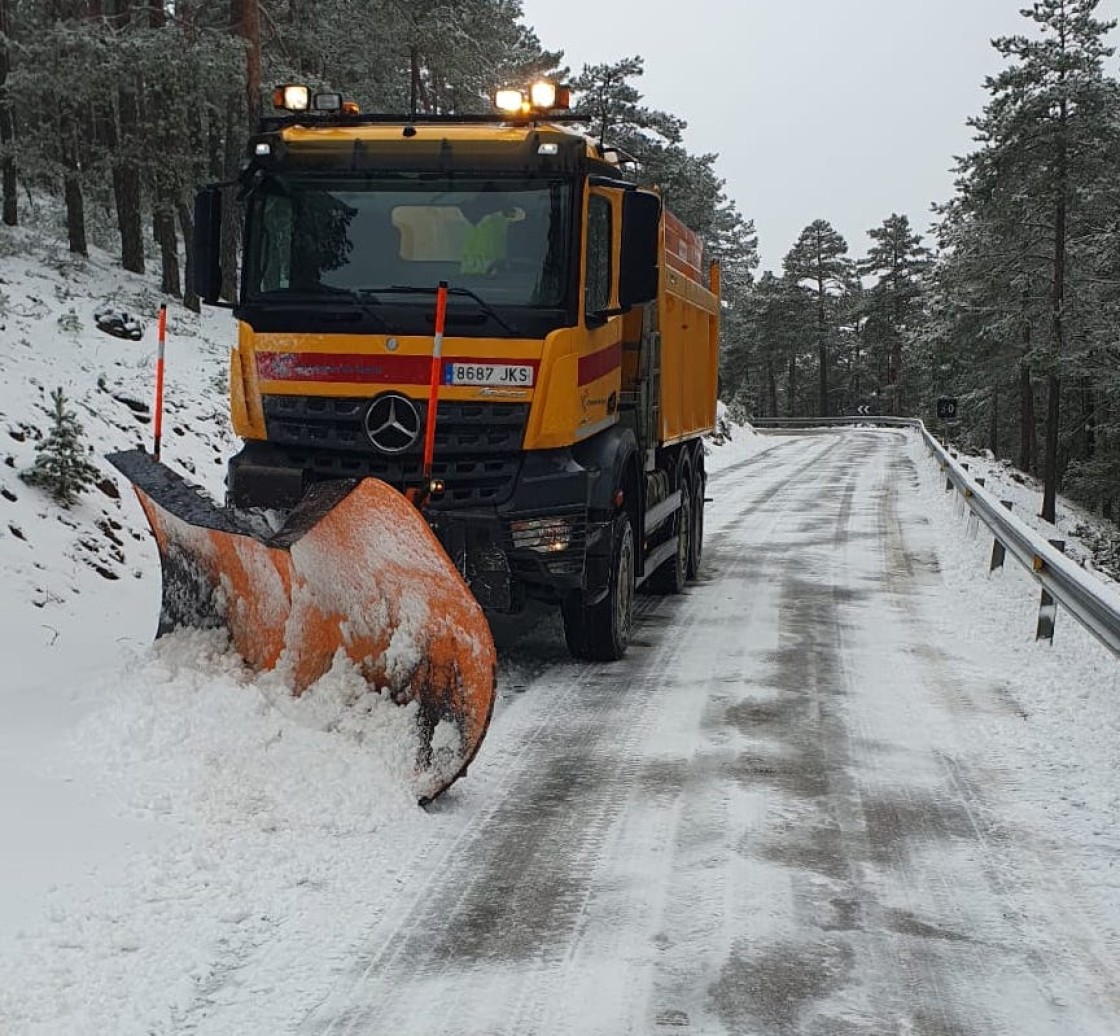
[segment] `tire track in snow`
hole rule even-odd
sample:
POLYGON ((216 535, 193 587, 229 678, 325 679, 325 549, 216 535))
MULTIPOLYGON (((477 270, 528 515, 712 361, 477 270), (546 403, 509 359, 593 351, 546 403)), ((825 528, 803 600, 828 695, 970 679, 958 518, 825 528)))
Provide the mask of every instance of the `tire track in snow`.
MULTIPOLYGON (((664 612, 672 612, 671 628, 658 634, 640 657, 637 650, 618 666, 587 667, 574 679, 561 668, 533 685, 534 695, 566 696, 568 709, 534 734, 532 750, 519 761, 520 779, 508 784, 503 800, 465 834, 454 858, 464 864, 430 881, 399 926, 387 933, 388 946, 370 961, 350 992, 325 1005, 306 1020, 300 1032, 363 1032, 373 1025, 390 1027, 395 1033, 456 1031, 475 1010, 478 1023, 499 1024, 489 1005, 473 1003, 460 978, 480 968, 503 970, 500 1013, 514 1003, 522 1006, 500 1020, 502 1033, 555 1032, 539 1019, 564 992, 555 988, 552 1000, 539 994, 559 982, 566 987, 587 915, 587 904, 597 869, 627 797, 647 794, 639 785, 643 768, 633 748, 657 716, 656 698, 665 695, 665 674, 674 672, 682 645, 687 643, 697 621, 684 599, 654 599, 637 629, 635 647, 639 649, 664 612), (447 998, 447 1014, 433 1007, 416 1023, 414 1005, 425 989, 449 985, 461 993, 447 998)), ((838 447, 832 439, 791 472, 785 467, 776 480, 761 480, 739 494, 737 512, 762 505, 801 480, 812 480, 819 456, 838 447)), ((740 556, 726 566, 739 581, 752 559, 740 556)), ((724 534, 716 533, 708 543, 717 554, 724 534)))

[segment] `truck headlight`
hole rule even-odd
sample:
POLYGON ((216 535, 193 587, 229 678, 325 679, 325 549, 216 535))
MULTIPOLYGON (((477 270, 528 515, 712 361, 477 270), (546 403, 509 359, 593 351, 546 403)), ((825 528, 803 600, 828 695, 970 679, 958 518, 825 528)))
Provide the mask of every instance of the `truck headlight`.
POLYGON ((574 520, 572 517, 549 517, 547 518, 523 519, 512 521, 510 526, 514 548, 520 550, 532 550, 539 553, 549 554, 566 550, 571 544, 574 520))

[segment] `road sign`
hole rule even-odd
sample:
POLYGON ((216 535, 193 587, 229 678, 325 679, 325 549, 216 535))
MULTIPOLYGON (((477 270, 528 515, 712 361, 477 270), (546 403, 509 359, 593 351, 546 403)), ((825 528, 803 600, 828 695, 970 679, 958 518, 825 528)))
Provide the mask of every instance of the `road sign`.
POLYGON ((870 416, 873 412, 873 407, 869 404, 861 404, 855 408, 857 416, 870 416))
POLYGON ((942 397, 937 401, 937 415, 939 419, 946 420, 957 420, 958 401, 954 398, 942 397))

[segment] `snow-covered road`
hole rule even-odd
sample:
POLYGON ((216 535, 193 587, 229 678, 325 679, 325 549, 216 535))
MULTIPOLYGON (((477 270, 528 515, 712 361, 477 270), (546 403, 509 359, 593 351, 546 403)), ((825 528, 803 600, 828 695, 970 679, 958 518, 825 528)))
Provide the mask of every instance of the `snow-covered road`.
POLYGON ((1003 806, 1016 793, 1004 760, 978 743, 977 716, 1020 717, 998 671, 963 666, 936 634, 938 566, 914 506, 918 477, 902 435, 875 432, 786 439, 765 455, 715 477, 705 580, 683 598, 647 600, 637 645, 621 666, 558 666, 532 684, 533 722, 500 732, 487 769, 502 771, 492 797, 381 923, 372 923, 360 962, 298 1029, 302 1033, 486 1034, 759 1033, 1115 1033, 1120 1027, 1120 973, 1042 839, 1003 820, 1003 806))
MULTIPOLYGON (((1120 897, 1115 749, 1120 710, 1115 662, 1066 620, 1055 648, 1036 647, 1026 634, 1036 596, 1024 575, 977 578, 987 544, 949 505, 916 438, 905 432, 860 430, 768 437, 764 448, 712 475, 703 579, 678 598, 641 597, 637 638, 623 663, 593 666, 566 659, 557 622, 538 617, 501 633, 502 699, 487 741, 467 778, 425 813, 392 802, 368 834, 351 828, 313 844, 293 838, 293 818, 206 841, 193 865, 166 849, 193 881, 135 884, 133 914, 117 900, 137 967, 119 966, 86 946, 81 980, 50 956, 68 953, 59 932, 29 938, 38 962, 0 1002, 20 1033, 362 1034, 366 1036, 653 1036, 658 1033, 1087 1036, 1120 1033, 1120 897), (143 940, 171 921, 178 952, 153 958, 143 940), (42 1007, 59 991, 73 1001, 64 1016, 42 1007), (238 872, 238 894, 220 887, 238 872)), ((293 775, 286 791, 296 795, 314 775, 293 775)), ((70 922, 82 906, 81 889, 70 894, 70 922)))

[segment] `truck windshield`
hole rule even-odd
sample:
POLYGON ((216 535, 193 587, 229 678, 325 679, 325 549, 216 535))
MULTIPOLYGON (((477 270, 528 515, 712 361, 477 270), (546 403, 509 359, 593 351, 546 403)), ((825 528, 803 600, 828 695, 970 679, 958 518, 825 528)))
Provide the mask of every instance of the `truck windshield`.
POLYGON ((552 308, 564 306, 569 255, 571 188, 567 182, 554 181, 415 176, 386 179, 271 176, 254 193, 250 218, 246 273, 246 298, 256 301, 296 298, 305 301, 371 294, 396 286, 394 301, 409 297, 399 286, 432 289, 443 279, 489 305, 552 308))

